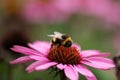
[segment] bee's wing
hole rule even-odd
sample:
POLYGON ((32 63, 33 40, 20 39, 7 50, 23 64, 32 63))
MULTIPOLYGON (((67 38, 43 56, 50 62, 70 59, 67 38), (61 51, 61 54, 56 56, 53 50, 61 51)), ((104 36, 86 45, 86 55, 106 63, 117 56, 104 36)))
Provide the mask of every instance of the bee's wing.
POLYGON ((54 32, 54 34, 50 35, 47 36, 52 37, 53 37, 57 38, 62 39, 61 37, 63 34, 59 32, 54 32))
POLYGON ((62 33, 58 32, 54 32, 55 35, 62 35, 62 33))

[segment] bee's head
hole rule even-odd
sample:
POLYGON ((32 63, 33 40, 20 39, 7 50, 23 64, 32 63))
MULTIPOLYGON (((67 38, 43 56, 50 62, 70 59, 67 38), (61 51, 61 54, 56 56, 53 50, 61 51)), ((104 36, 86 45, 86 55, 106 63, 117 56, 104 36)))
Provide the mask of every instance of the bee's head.
POLYGON ((66 47, 70 47, 71 46, 73 42, 70 36, 66 35, 62 35, 62 45, 64 45, 66 47))

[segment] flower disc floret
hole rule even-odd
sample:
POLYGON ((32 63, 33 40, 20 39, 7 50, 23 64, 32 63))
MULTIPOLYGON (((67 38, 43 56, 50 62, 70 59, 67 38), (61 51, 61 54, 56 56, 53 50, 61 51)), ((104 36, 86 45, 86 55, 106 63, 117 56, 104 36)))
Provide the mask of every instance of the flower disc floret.
POLYGON ((75 64, 79 64, 81 60, 82 59, 78 50, 76 47, 71 47, 57 46, 53 46, 50 50, 50 52, 48 54, 48 59, 51 59, 49 60, 54 61, 59 63, 68 64, 73 64, 71 65, 75 64))

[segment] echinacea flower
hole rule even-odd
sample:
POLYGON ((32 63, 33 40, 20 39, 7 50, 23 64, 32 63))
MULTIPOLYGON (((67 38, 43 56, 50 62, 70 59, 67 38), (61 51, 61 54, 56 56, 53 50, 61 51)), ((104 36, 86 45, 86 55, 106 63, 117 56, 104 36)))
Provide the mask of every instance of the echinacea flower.
MULTIPOLYGON (((96 50, 81 50, 80 46, 76 44, 72 44, 72 46, 70 47, 59 46, 59 47, 55 45, 51 47, 50 43, 49 42, 41 41, 35 41, 34 43, 30 43, 28 44, 30 48, 25 47, 16 45, 12 48, 11 48, 13 51, 21 53, 25 55, 26 56, 24 56, 12 61, 9 62, 12 64, 25 63, 31 61, 36 61, 34 62, 26 68, 26 71, 30 72, 28 73, 35 71, 42 71, 51 68, 57 68, 57 71, 62 71, 68 79, 73 80, 78 80, 79 76, 78 73, 79 73, 85 76, 87 80, 97 80, 93 73, 86 67, 88 66, 99 69, 103 70, 107 70, 114 67, 113 61, 109 59, 105 58, 106 57, 110 54, 106 53, 101 53, 100 51, 96 50)), ((63 79, 62 79, 60 80, 65 80, 63 79)))

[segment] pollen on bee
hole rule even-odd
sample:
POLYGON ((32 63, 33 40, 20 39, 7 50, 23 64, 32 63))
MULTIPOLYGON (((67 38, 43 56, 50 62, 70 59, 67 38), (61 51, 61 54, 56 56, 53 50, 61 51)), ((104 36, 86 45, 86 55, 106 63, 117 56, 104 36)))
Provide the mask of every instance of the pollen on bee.
POLYGON ((55 42, 56 40, 56 38, 51 39, 55 42))

